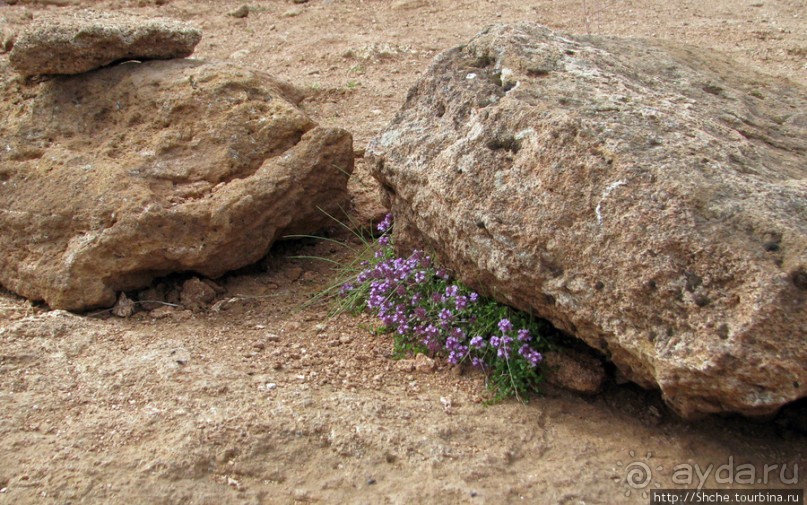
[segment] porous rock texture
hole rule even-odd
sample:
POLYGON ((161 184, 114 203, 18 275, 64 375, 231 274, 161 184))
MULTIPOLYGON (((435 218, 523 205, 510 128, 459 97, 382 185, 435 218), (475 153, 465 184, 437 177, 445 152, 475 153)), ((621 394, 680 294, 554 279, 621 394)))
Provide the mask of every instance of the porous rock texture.
POLYGON ((432 249, 462 281, 500 300, 546 318, 606 354, 626 377, 647 388, 659 387, 667 403, 688 419, 721 411, 763 416, 807 394, 807 145, 807 93, 798 85, 738 67, 724 56, 708 50, 639 40, 564 35, 535 24, 488 27, 466 45, 441 54, 410 92, 400 113, 366 150, 396 219, 397 243, 403 248, 418 246, 432 249))
POLYGON ((123 64, 76 76, 52 78, 37 84, 3 74, 0 84, 0 109, 7 120, 0 125, 0 278, 1 285, 28 298, 47 302, 52 307, 77 311, 115 303, 116 291, 145 287, 154 278, 171 272, 194 271, 211 278, 252 263, 266 254, 272 242, 286 234, 308 233, 333 224, 329 217, 346 206, 346 182, 353 168, 352 136, 342 129, 319 127, 297 107, 299 92, 264 75, 223 64, 183 60, 123 64))
POLYGON ((70 14, 61 14, 36 18, 17 38, 8 58, 13 69, 25 76, 52 74, 80 74, 122 60, 142 60, 183 58, 189 56, 201 39, 202 32, 190 24, 174 20, 161 18, 149 18, 113 12, 100 12, 85 10, 70 14))

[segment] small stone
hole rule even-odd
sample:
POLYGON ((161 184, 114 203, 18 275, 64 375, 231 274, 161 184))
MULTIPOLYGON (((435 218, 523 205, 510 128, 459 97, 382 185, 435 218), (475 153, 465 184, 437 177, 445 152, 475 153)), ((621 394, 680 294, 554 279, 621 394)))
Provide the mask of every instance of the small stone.
POLYGON ((276 342, 280 341, 280 336, 274 333, 267 333, 265 337, 266 341, 271 342, 276 342))
POLYGON ((154 309, 149 312, 149 316, 155 319, 160 319, 168 317, 172 315, 176 312, 175 308, 171 306, 161 306, 154 309))
POLYGON ((133 315, 135 311, 135 303, 125 295, 125 293, 121 292, 117 301, 115 305, 112 310, 112 314, 118 317, 127 318, 133 315))
POLYGON ((293 0, 293 3, 297 4, 301 4, 306 3, 309 1, 307 0, 293 0))
POLYGON ((448 414, 452 413, 452 400, 448 398, 442 397, 440 397, 440 402, 444 411, 448 414))
POLYGON ((251 8, 247 5, 241 5, 241 6, 229 12, 227 15, 236 18, 245 18, 249 15, 251 8))
POLYGON ((188 309, 193 310, 204 310, 216 299, 216 291, 206 283, 195 277, 184 282, 180 294, 180 300, 182 305, 188 309))
POLYGON ((352 338, 349 336, 341 336, 339 339, 339 341, 343 344, 348 344, 352 342, 352 338))
POLYGON ((281 14, 281 17, 294 17, 300 15, 303 11, 299 8, 292 8, 287 10, 281 14))
POLYGON ((267 383, 266 385, 266 389, 269 390, 273 390, 277 388, 277 384, 275 383, 267 383))
POLYGON ((434 360, 424 354, 418 354, 415 359, 414 367, 416 372, 421 373, 430 373, 434 371, 436 367, 436 364, 434 360))
POLYGON ((253 343, 253 348, 258 350, 262 350, 265 349, 266 345, 264 342, 262 342, 258 341, 258 342, 253 343))
POLYGON ((289 281, 294 281, 299 280, 303 273, 303 269, 299 267, 294 266, 287 269, 285 273, 286 277, 289 281))
POLYGON ((543 370, 546 380, 553 385, 582 394, 596 394, 601 391, 606 379, 605 371, 601 362, 592 356, 569 350, 561 352, 548 352, 544 354, 543 370))
POLYGON ((372 478, 368 478, 367 483, 367 485, 375 485, 376 483, 376 479, 372 478))
POLYGON ((220 300, 213 304, 210 310, 216 313, 229 310, 238 303, 241 299, 233 297, 228 299, 220 300))

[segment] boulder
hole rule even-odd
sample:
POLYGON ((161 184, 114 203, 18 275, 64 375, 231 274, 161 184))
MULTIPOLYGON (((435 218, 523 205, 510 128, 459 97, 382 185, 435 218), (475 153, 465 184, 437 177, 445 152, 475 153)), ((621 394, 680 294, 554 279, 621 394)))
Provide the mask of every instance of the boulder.
POLYGON ((685 418, 724 411, 763 416, 807 394, 807 96, 802 86, 737 66, 726 57, 710 50, 639 40, 564 35, 534 24, 489 27, 464 46, 442 53, 411 90, 400 113, 369 145, 367 153, 396 220, 397 245, 431 248, 464 283, 499 300, 545 318, 604 353, 626 377, 647 388, 659 387, 666 401, 685 418))
POLYGON ((0 109, 5 120, 0 126, 0 263, 0 284, 17 293, 54 307, 76 311, 115 304, 116 291, 144 288, 156 277, 185 270, 213 278, 261 259, 276 239, 288 234, 311 233, 334 223, 325 213, 334 215, 347 205, 346 182, 353 168, 352 136, 345 130, 319 127, 294 104, 299 98, 294 89, 265 75, 225 64, 173 60, 119 65, 76 76, 56 77, 37 83, 2 74, 0 78, 0 109))
POLYGON ((61 14, 36 18, 17 38, 9 55, 11 67, 24 76, 48 74, 80 74, 118 61, 184 58, 191 54, 203 35, 200 30, 187 23, 161 18, 146 18, 120 13, 85 10, 70 14, 61 14))

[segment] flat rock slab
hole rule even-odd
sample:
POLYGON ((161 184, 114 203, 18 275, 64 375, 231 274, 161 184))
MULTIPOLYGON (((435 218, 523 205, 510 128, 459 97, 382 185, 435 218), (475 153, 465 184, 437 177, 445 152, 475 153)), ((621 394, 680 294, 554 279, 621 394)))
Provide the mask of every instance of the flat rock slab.
POLYGON ((686 418, 720 411, 762 416, 807 395, 807 91, 798 85, 756 73, 708 50, 639 40, 564 35, 536 25, 492 26, 465 45, 442 54, 409 93, 401 112, 372 142, 367 151, 396 219, 397 244, 430 248, 466 283, 505 302, 546 318, 605 354, 627 378, 649 388, 659 387, 668 403, 686 418))
POLYGON ((326 214, 337 215, 347 202, 346 182, 353 169, 352 135, 342 129, 319 127, 295 105, 299 98, 294 89, 264 75, 229 65, 183 60, 123 64, 76 76, 55 77, 36 84, 3 74, 0 81, 0 110, 6 119, 0 126, 0 267, 0 285, 32 300, 43 300, 53 308, 79 310, 115 304, 116 292, 145 287, 156 277, 173 272, 194 271, 211 278, 260 260, 275 240, 287 234, 311 233, 334 223, 326 214))
POLYGON ((202 32, 190 24, 174 20, 159 18, 145 18, 133 15, 85 10, 75 13, 37 18, 19 35, 9 56, 10 65, 23 76, 51 74, 80 74, 121 60, 142 60, 184 58, 191 54, 201 38, 202 32))

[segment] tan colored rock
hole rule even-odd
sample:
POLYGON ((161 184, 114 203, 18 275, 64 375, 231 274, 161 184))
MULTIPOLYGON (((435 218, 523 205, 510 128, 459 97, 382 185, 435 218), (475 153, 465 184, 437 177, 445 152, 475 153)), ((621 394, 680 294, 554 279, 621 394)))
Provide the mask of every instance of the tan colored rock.
POLYGON ((74 77, 57 77, 40 83, 24 82, 6 75, 0 76, 0 111, 6 120, 0 126, 0 284, 21 295, 72 311, 114 304, 118 291, 144 288, 155 278, 172 272, 191 271, 211 278, 258 261, 277 238, 290 234, 311 233, 333 223, 324 212, 334 215, 347 205, 346 181, 353 168, 352 138, 344 130, 319 127, 288 99, 296 97, 290 88, 267 76, 228 65, 176 60, 121 65, 74 77))
POLYGON ((35 19, 17 38, 9 55, 10 66, 24 76, 48 74, 79 74, 119 61, 183 58, 189 56, 201 39, 201 31, 188 23, 162 18, 148 18, 112 12, 98 12, 87 10, 71 14, 60 13, 35 19))
POLYGON ((184 282, 180 294, 180 299, 182 306, 188 309, 197 311, 206 309, 216 298, 216 291, 210 285, 195 277, 184 282))
POLYGON ((136 309, 136 305, 134 301, 128 298, 125 293, 121 292, 116 303, 112 309, 112 314, 117 317, 126 318, 130 317, 134 314, 136 309))
POLYGON ((801 86, 750 71, 711 51, 639 40, 570 36, 529 24, 487 28, 468 44, 441 54, 409 93, 405 105, 390 125, 373 140, 367 151, 396 219, 396 237, 401 248, 418 245, 435 250, 444 264, 475 289, 543 317, 607 355, 625 376, 647 388, 658 387, 673 408, 687 418, 720 411, 764 416, 807 394, 807 154, 807 93, 801 86))
POLYGON ((226 14, 231 17, 240 18, 246 18, 249 14, 251 9, 248 5, 244 4, 226 14))
POLYGON ((414 359, 414 368, 416 372, 421 373, 430 373, 434 371, 436 367, 436 364, 434 360, 428 356, 424 354, 418 354, 414 359))
POLYGON ((591 395, 599 393, 605 384, 606 377, 603 364, 596 358, 571 350, 545 352, 543 356, 542 371, 547 382, 567 390, 582 394, 591 395))

